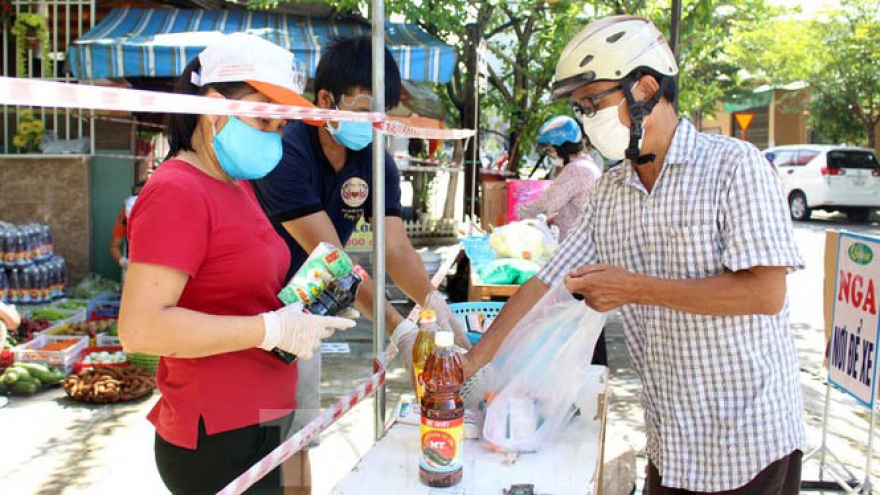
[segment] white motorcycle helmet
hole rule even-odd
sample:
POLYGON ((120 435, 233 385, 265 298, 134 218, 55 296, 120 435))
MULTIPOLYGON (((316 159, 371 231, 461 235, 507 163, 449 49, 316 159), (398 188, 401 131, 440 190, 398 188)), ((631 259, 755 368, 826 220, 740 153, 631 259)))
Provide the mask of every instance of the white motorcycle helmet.
POLYGON ((588 25, 573 38, 564 48, 556 67, 553 86, 553 99, 561 99, 569 97, 576 89, 596 81, 623 79, 638 69, 647 69, 660 75, 673 77, 679 72, 675 58, 663 36, 650 20, 634 16, 622 15, 604 18, 588 25))
POLYGON ((555 70, 552 97, 556 100, 570 97, 573 92, 579 88, 597 81, 624 81, 622 85, 632 123, 630 130, 630 141, 625 153, 626 157, 638 165, 653 161, 656 157, 652 155, 640 156, 639 148, 644 118, 653 110, 667 86, 675 83, 673 78, 678 74, 678 67, 673 54, 663 36, 651 21, 640 17, 623 15, 604 18, 588 25, 571 40, 563 50, 555 70), (643 73, 662 77, 661 86, 652 99, 644 102, 635 101, 631 92, 631 86, 643 73))

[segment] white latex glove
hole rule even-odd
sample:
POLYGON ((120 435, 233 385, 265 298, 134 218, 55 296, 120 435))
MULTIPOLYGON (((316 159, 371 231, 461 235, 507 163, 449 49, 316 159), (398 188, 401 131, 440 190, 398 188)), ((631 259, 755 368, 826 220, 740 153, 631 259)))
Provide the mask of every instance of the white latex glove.
POLYGON ((270 351, 276 347, 293 354, 302 359, 311 359, 314 351, 319 348, 322 340, 328 338, 337 330, 344 330, 354 326, 356 322, 343 318, 311 315, 303 312, 301 302, 272 312, 268 312, 261 315, 264 323, 264 338, 259 347, 265 350, 270 351))
MULTIPOLYGON (((7 304, 0 302, 0 318, 10 330, 16 330, 19 326, 21 322, 20 316, 16 309, 15 305, 7 304)), ((0 347, 1 349, 4 342, 5 342, 5 338, 0 341, 0 347)))
POLYGON ((341 318, 345 318, 355 320, 360 317, 360 313, 355 307, 349 307, 339 312, 337 316, 341 318))
POLYGON ((466 331, 450 310, 442 294, 435 290, 430 293, 422 307, 425 309, 429 309, 435 312, 438 324, 440 328, 453 331, 455 335, 455 344, 465 349, 469 349, 472 347, 467 337, 466 331))
POLYGON ((127 267, 128 263, 128 258, 124 256, 120 258, 118 263, 121 268, 123 268, 127 267))
POLYGON ((413 349, 418 333, 418 328, 416 324, 408 320, 404 319, 395 329, 390 338, 391 343, 398 349, 398 353, 406 370, 411 382, 413 377, 413 366, 412 359, 413 349))

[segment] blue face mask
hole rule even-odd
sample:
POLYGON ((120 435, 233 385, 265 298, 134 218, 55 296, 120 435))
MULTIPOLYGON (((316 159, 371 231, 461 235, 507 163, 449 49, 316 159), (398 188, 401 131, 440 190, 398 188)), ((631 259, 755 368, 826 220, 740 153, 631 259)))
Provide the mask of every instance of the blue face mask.
POLYGON ((369 122, 361 122, 341 121, 335 130, 329 123, 326 128, 333 138, 340 144, 347 148, 355 151, 359 151, 363 149, 371 143, 373 139, 373 125, 369 122))
POLYGON ((282 138, 277 132, 260 131, 235 117, 229 117, 228 121, 220 132, 215 134, 213 138, 213 146, 221 168, 232 178, 238 180, 254 180, 263 178, 277 166, 282 157, 282 138))

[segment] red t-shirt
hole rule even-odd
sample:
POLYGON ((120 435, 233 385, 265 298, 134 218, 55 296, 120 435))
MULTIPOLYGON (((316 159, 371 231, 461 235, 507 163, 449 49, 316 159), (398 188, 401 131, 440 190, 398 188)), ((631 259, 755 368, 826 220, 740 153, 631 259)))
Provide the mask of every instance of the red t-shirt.
MULTIPOLYGON (((290 255, 285 243, 276 233, 258 204, 250 185, 245 180, 230 184, 211 177, 184 161, 170 160, 160 166, 144 187, 130 217, 131 262, 166 266, 187 273, 189 279, 178 301, 179 307, 214 315, 252 316, 283 306, 277 297, 290 262, 290 255)), ((207 433, 214 434, 282 417, 295 409, 296 364, 287 365, 267 351, 255 348, 200 358, 160 358, 156 381, 163 396, 148 416, 162 438, 181 447, 196 449, 199 416, 203 417, 207 433)))

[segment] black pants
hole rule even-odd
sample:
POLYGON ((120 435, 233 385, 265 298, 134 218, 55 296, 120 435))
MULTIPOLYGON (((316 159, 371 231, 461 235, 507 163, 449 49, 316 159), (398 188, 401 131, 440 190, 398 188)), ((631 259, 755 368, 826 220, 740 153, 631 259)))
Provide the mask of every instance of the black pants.
MULTIPOLYGON (((197 448, 192 450, 173 445, 156 434, 154 451, 158 470, 165 485, 174 494, 188 495, 215 494, 279 445, 288 428, 293 416, 291 415, 268 424, 255 425, 212 435, 207 435, 203 421, 200 417, 197 448)), ((275 469, 245 493, 251 494, 283 494, 283 488, 280 467, 275 469)))
MULTIPOLYGON (((796 450, 790 454, 772 463, 764 469, 746 485, 730 491, 714 492, 715 495, 798 495, 800 491, 802 451, 796 450)), ((670 488, 662 486, 662 480, 656 467, 649 462, 647 477, 645 488, 647 495, 689 495, 699 493, 685 490, 670 488)))

